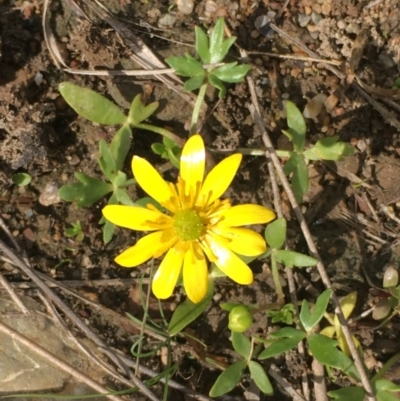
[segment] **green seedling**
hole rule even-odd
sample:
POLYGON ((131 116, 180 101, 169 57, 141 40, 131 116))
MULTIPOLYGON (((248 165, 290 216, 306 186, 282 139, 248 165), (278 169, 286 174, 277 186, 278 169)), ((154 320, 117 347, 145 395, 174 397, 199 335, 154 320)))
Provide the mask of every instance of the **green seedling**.
POLYGON ((293 145, 293 151, 285 151, 277 150, 277 154, 282 157, 287 157, 288 159, 284 167, 285 174, 291 177, 291 186, 297 201, 301 203, 304 195, 307 191, 309 187, 309 178, 307 164, 307 160, 340 160, 344 157, 354 154, 355 150, 353 146, 340 141, 337 136, 319 139, 311 148, 305 149, 306 139, 306 125, 304 117, 294 103, 288 101, 286 104, 286 109, 288 129, 282 131, 290 140, 293 145))
POLYGON ((267 316, 271 318, 271 323, 276 323, 280 322, 288 325, 292 325, 294 321, 295 311, 295 307, 293 304, 289 303, 290 304, 286 304, 279 310, 269 310, 266 312, 267 316))
POLYGON ((163 137, 163 143, 156 143, 151 146, 153 152, 159 155, 164 159, 169 160, 176 168, 180 169, 180 161, 179 163, 181 152, 181 148, 173 141, 168 138, 163 137))
MULTIPOLYGON (((68 104, 80 115, 93 122, 106 125, 122 125, 108 145, 105 140, 100 140, 99 149, 100 157, 98 161, 99 166, 107 181, 92 177, 82 172, 75 172, 75 178, 79 181, 60 187, 59 194, 61 199, 72 202, 77 202, 77 207, 87 207, 98 201, 106 195, 111 194, 108 200, 108 204, 121 204, 130 205, 134 204, 127 191, 128 187, 137 183, 133 178, 129 179, 122 170, 132 143, 132 129, 148 130, 162 135, 169 140, 168 147, 176 152, 172 144, 181 141, 174 134, 162 128, 144 123, 155 111, 158 107, 158 102, 154 102, 146 106, 141 102, 139 94, 134 98, 127 117, 118 106, 101 95, 89 89, 79 87, 70 83, 65 82, 60 84, 60 92, 68 104)), ((115 226, 103 218, 99 221, 103 225, 103 239, 105 243, 109 242, 113 235, 115 226)))
POLYGON ((84 233, 83 228, 79 220, 75 223, 71 223, 71 227, 70 227, 66 229, 65 228, 64 235, 69 238, 74 237, 77 242, 82 242, 84 238, 84 233))
POLYGON ((234 363, 222 372, 212 387, 209 393, 210 397, 219 397, 233 390, 241 380, 247 367, 249 369, 250 377, 262 392, 268 395, 273 395, 273 388, 263 366, 258 362, 254 360, 256 352, 254 349, 254 343, 249 340, 246 336, 238 332, 232 331, 231 336, 232 346, 241 358, 240 360, 234 363))
POLYGON ((294 348, 301 340, 305 339, 308 345, 308 347, 314 358, 322 364, 330 368, 335 368, 341 370, 354 379, 359 380, 358 372, 353 362, 345 353, 338 349, 338 341, 321 334, 314 333, 315 327, 323 317, 326 311, 332 291, 326 289, 317 299, 312 311, 308 302, 303 299, 299 317, 301 325, 304 329, 297 329, 290 327, 285 327, 270 335, 267 340, 270 344, 265 350, 260 353, 258 359, 262 360, 280 355, 294 348))
POLYGON ((236 40, 235 36, 224 40, 224 18, 219 18, 209 37, 200 27, 195 27, 195 48, 199 60, 187 54, 185 56, 171 57, 166 59, 167 64, 175 70, 176 74, 190 78, 184 83, 184 88, 188 91, 199 89, 196 103, 193 111, 191 129, 193 134, 196 130, 200 109, 203 102, 208 84, 213 86, 218 89, 220 98, 224 97, 226 93, 226 89, 224 83, 237 83, 242 82, 246 74, 250 70, 251 66, 247 64, 239 64, 235 62, 220 64, 223 63, 231 47, 236 40))
POLYGON ((31 183, 32 178, 29 174, 25 173, 17 173, 12 176, 12 180, 14 184, 21 187, 29 185, 30 181, 31 183))
POLYGON ((392 87, 393 90, 396 90, 400 89, 400 77, 398 77, 394 82, 393 86, 392 87))
POLYGON ((286 239, 286 220, 283 218, 279 218, 267 226, 264 235, 267 243, 271 249, 263 256, 270 256, 271 260, 271 271, 278 299, 278 303, 283 306, 284 304, 284 295, 279 275, 278 263, 290 268, 297 267, 301 268, 315 266, 318 262, 317 260, 307 255, 292 251, 280 249, 284 246, 286 239))

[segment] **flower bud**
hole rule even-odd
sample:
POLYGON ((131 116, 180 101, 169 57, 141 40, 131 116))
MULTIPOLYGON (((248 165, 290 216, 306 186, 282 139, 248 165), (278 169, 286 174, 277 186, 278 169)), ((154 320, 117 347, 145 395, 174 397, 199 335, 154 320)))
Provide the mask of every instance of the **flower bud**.
POLYGON ((229 321, 228 328, 232 331, 241 333, 248 329, 252 324, 252 315, 246 307, 242 305, 233 307, 229 314, 229 321))

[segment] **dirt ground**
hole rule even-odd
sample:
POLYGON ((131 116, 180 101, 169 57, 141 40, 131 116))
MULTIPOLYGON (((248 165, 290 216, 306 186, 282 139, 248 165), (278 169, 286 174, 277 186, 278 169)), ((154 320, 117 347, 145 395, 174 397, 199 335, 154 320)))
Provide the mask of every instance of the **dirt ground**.
MULTIPOLYGON (((357 154, 339 163, 314 163, 309 166, 311 184, 302 207, 338 295, 358 291, 357 315, 375 301, 366 273, 374 286, 381 287, 382 276, 389 263, 398 268, 399 253, 396 247, 400 223, 383 212, 382 206, 391 206, 395 215, 400 201, 399 177, 400 169, 400 93, 395 84, 400 75, 400 8, 397 0, 369 1, 320 0, 260 1, 196 0, 191 10, 191 1, 144 0, 140 1, 114 0, 103 3, 117 19, 142 40, 160 59, 193 51, 195 25, 210 27, 222 15, 243 49, 249 52, 264 123, 278 149, 290 149, 282 130, 286 127, 284 101, 290 99, 301 109, 313 107, 311 100, 318 94, 325 94, 321 111, 307 121, 309 143, 315 143, 319 138, 336 135, 355 146, 357 154), (321 62, 307 60, 305 51, 273 30, 261 33, 255 27, 256 18, 275 12, 274 23, 325 61, 338 63, 334 66, 342 75, 335 74, 321 62), (356 185, 352 175, 359 177, 366 185, 356 185), (361 95, 357 88, 362 88, 370 98, 361 95)), ((113 258, 136 239, 136 233, 120 229, 110 243, 103 244, 100 224, 102 201, 83 209, 57 198, 57 188, 74 181, 74 171, 80 171, 95 177, 101 176, 97 163, 99 139, 111 139, 116 128, 95 125, 76 115, 59 94, 57 85, 65 81, 97 90, 126 110, 136 94, 145 92, 149 100, 159 100, 161 105, 151 121, 187 139, 191 106, 153 77, 100 77, 69 74, 55 65, 46 47, 41 22, 43 7, 42 1, 0 0, 0 215, 37 270, 70 285, 82 295, 122 315, 129 313, 140 319, 144 315, 140 300, 140 276, 149 269, 124 269, 114 263, 113 258), (78 220, 83 226, 84 238, 82 243, 66 237, 63 231, 78 220), (23 188, 13 185, 12 176, 24 171, 32 177, 31 183, 23 188)), ((95 15, 84 1, 82 7, 87 13, 88 19, 78 14, 71 1, 53 1, 50 6, 50 26, 66 66, 76 70, 110 69, 116 70, 137 68, 123 37, 95 15)), ((230 345, 226 313, 218 306, 223 301, 261 304, 275 302, 276 297, 268 265, 257 262, 251 265, 257 279, 252 286, 242 287, 227 281, 218 282, 213 302, 207 312, 189 328, 207 347, 207 353, 228 364, 236 360, 230 345)), ((202 129, 206 145, 216 149, 261 148, 262 141, 249 112, 250 94, 246 83, 231 85, 222 102, 211 90, 207 102, 212 113, 202 129)), ((226 195, 235 203, 257 203, 272 207, 273 202, 266 162, 263 157, 245 156, 232 186, 226 195)), ((393 319, 392 325, 376 330, 377 322, 368 317, 353 323, 352 329, 358 336, 368 357, 370 366, 378 365, 400 350, 398 318, 393 319)), ((174 379, 206 395, 219 372, 181 346, 173 357, 182 362, 174 379)), ((133 335, 84 304, 66 297, 66 301, 110 343, 129 353, 133 335)), ((160 167, 165 162, 151 151, 151 145, 161 140, 156 134, 136 130, 130 155, 138 154, 160 167)), ((275 360, 285 378, 297 389, 304 369, 302 362, 294 352, 275 360)), ((321 293, 323 286, 317 274, 311 269, 296 273, 300 296, 313 300, 309 286, 321 293)), ((285 197, 284 210, 289 226, 290 243, 300 251, 306 251, 305 242, 285 197)), ((24 276, 10 264, 2 263, 0 269, 10 283, 25 281, 24 276)), ((253 330, 260 335, 276 328, 260 313, 253 330)), ((163 304, 167 319, 184 297, 180 292, 163 304)), ((244 380, 229 399, 243 400, 248 381, 244 380)), ((156 371, 163 367, 157 355, 144 363, 156 371)), ((151 300, 150 310, 156 320, 160 318, 156 301, 151 300)), ((285 396, 278 387, 272 400, 286 400, 285 396)), ((174 392, 169 399, 184 400, 180 393, 174 392)), ((400 373, 392 370, 390 378, 399 379, 400 373)), ((132 196, 140 198, 144 194, 138 189, 132 196)), ((337 383, 330 381, 329 389, 337 388, 337 383)), ((232 58, 240 55, 234 49, 232 58)), ((130 174, 128 162, 125 171, 130 174)), ((285 291, 287 285, 282 273, 285 291)))

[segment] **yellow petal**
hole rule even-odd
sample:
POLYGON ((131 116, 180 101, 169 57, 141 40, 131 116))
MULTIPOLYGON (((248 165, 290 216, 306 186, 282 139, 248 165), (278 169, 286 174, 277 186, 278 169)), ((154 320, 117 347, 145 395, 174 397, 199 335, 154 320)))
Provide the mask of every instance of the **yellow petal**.
POLYGON ((320 334, 326 336, 333 339, 336 334, 336 330, 334 326, 328 326, 324 328, 320 331, 320 334))
POLYGON ((259 234, 250 229, 244 228, 224 227, 215 226, 217 227, 213 227, 212 231, 226 239, 227 239, 226 246, 231 250, 240 255, 249 256, 257 256, 262 254, 267 251, 266 243, 263 237, 259 234))
POLYGON ((183 268, 183 282, 188 298, 194 303, 200 302, 205 296, 207 292, 208 282, 208 272, 207 263, 203 252, 198 244, 195 243, 190 245, 188 250, 185 254, 183 268))
POLYGON ((234 154, 223 160, 210 171, 205 180, 199 195, 200 205, 209 205, 221 196, 227 189, 235 176, 242 159, 242 154, 234 154))
POLYGON ((203 141, 200 135, 194 135, 188 139, 182 151, 180 162, 180 175, 185 182, 186 186, 186 195, 193 197, 197 190, 201 186, 204 177, 205 161, 205 150, 203 141))
POLYGON ((147 235, 142 238, 133 246, 124 251, 120 255, 115 258, 115 262, 124 267, 135 267, 145 262, 154 256, 158 251, 165 243, 165 239, 163 242, 164 231, 158 231, 147 235))
POLYGON ((176 285, 182 266, 184 254, 178 251, 173 248, 171 248, 166 255, 163 260, 154 276, 152 283, 152 289, 155 296, 160 299, 165 299, 171 296, 174 289, 176 285))
POLYGON ((244 225, 257 224, 261 224, 266 223, 272 221, 276 217, 275 213, 271 210, 265 207, 258 205, 248 204, 244 204, 231 207, 222 213, 222 219, 219 224, 227 226, 231 226, 235 227, 244 225))
POLYGON ((249 266, 244 263, 240 258, 227 248, 214 236, 209 235, 206 239, 208 245, 210 249, 217 259, 214 262, 222 272, 234 281, 240 284, 247 285, 253 283, 253 274, 249 266))
POLYGON ((173 194, 168 183, 164 180, 161 176, 150 163, 146 160, 135 155, 132 160, 132 168, 134 176, 137 182, 148 195, 157 201, 163 206, 168 208, 168 201, 172 198, 173 194))
POLYGON ((119 205, 107 205, 102 210, 104 217, 112 223, 118 226, 141 231, 149 231, 158 230, 169 227, 172 227, 172 221, 171 217, 167 216, 156 210, 152 210, 145 208, 133 206, 119 205))

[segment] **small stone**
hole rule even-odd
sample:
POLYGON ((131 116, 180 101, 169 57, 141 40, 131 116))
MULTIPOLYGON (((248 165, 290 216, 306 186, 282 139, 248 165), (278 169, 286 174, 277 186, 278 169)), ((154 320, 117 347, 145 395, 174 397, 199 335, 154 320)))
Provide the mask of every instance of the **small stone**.
POLYGON ((176 23, 177 19, 176 15, 172 13, 168 13, 159 18, 158 25, 160 28, 165 27, 171 27, 176 23))
POLYGON ((45 187, 39 198, 39 203, 44 206, 49 206, 53 204, 59 203, 62 201, 61 200, 58 194, 58 186, 56 182, 48 182, 45 187))
POLYGON ((312 11, 312 8, 308 6, 306 6, 305 8, 304 6, 304 11, 306 15, 311 15, 312 11))
POLYGON ((328 96, 326 100, 325 101, 325 107, 328 113, 330 113, 336 106, 339 100, 339 99, 336 95, 332 94, 333 95, 328 96))
POLYGON ((321 11, 323 15, 330 15, 331 11, 331 4, 330 4, 326 2, 324 2, 321 7, 321 11))
POLYGON ((220 301, 222 297, 222 294, 221 293, 217 293, 213 296, 213 300, 216 302, 220 301))
POLYGON ((313 11, 316 13, 321 14, 322 10, 321 5, 317 3, 314 3, 312 7, 313 11))
POLYGON ((306 106, 304 110, 303 115, 305 118, 309 118, 314 120, 315 121, 321 112, 324 105, 324 103, 327 97, 326 95, 321 93, 322 94, 318 94, 309 101, 306 106))
POLYGON ((362 153, 363 152, 367 149, 367 145, 365 141, 363 139, 359 139, 356 146, 358 150, 359 149, 362 153))
POLYGON ((71 166, 75 166, 79 164, 80 163, 80 159, 79 158, 76 154, 71 154, 73 155, 69 156, 66 157, 68 161, 71 166))
POLYGON ((353 23, 348 24, 348 25, 345 30, 346 30, 347 33, 352 34, 350 33, 357 34, 360 32, 361 29, 359 24, 358 26, 358 24, 353 22, 353 23))
POLYGON ((343 30, 346 28, 346 22, 343 20, 339 20, 337 23, 337 25, 338 29, 343 30))
POLYGON ((359 11, 357 7, 349 7, 347 10, 347 15, 351 16, 352 17, 358 17, 359 15, 359 11))
POLYGON ((379 62, 383 65, 388 69, 389 69, 395 66, 396 64, 392 57, 388 54, 385 52, 381 52, 378 57, 379 62))
POLYGON ((177 0, 177 7, 179 11, 180 12, 185 15, 190 15, 193 11, 194 5, 194 1, 192 0, 177 0))
POLYGON ((311 20, 311 16, 310 15, 300 14, 298 16, 298 20, 300 27, 306 27, 310 21, 311 20))
POLYGON ((316 25, 320 24, 319 23, 322 19, 322 17, 320 13, 314 12, 311 14, 311 18, 314 24, 316 25))

